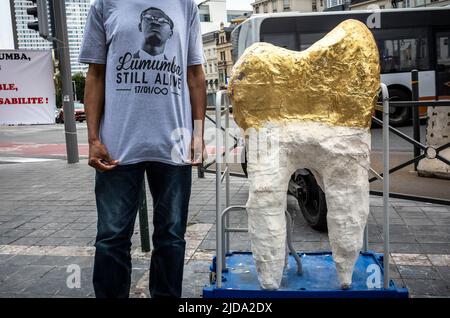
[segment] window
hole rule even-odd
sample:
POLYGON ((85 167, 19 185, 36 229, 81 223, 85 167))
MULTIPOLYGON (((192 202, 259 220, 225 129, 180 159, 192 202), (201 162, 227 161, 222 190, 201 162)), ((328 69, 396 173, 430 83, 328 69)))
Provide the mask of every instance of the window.
POLYGON ((199 10, 199 17, 201 22, 211 22, 210 13, 210 9, 208 5, 200 5, 199 10))
POLYGON ((415 0, 416 7, 420 6, 424 6, 425 4, 425 0, 415 0))
POLYGON ((450 33, 446 34, 442 33, 437 35, 436 40, 437 50, 436 48, 437 54, 437 64, 448 66, 450 66, 450 47, 449 43, 450 39, 450 33))
POLYGON ((239 18, 241 15, 239 14, 228 14, 227 17, 227 21, 230 22, 235 19, 239 18))
POLYGON ((272 33, 270 34, 263 34, 261 40, 261 41, 273 44, 274 45, 285 48, 291 50, 298 50, 297 42, 295 33, 272 33))
POLYGON ((326 0, 326 7, 329 8, 344 4, 344 0, 326 0))
POLYGON ((199 14, 200 21, 203 22, 211 22, 210 17, 210 15, 208 14, 199 14))
POLYGON ((225 61, 225 52, 220 52, 220 59, 221 61, 225 61))
POLYGON ((373 31, 380 51, 381 73, 404 72, 408 72, 413 69, 424 70, 429 70, 429 58, 426 29, 385 29, 381 31, 373 31))
POLYGON ((286 11, 290 10, 290 0, 283 0, 283 10, 286 11))
POLYGON ((255 6, 255 13, 259 13, 259 6, 255 6))
POLYGON ((264 13, 268 13, 268 5, 269 4, 265 3, 263 5, 263 11, 264 13))
POLYGON ((277 12, 278 10, 278 2, 277 0, 273 0, 271 1, 272 7, 272 12, 277 12))
POLYGON ((306 50, 308 48, 313 44, 322 38, 327 34, 325 33, 304 33, 299 35, 300 51, 306 50))

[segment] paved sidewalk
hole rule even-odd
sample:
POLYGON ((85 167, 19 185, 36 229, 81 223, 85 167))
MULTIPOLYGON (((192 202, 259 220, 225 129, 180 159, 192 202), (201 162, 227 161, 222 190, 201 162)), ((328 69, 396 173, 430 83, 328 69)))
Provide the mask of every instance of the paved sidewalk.
MULTIPOLYGON (((96 231, 96 214, 94 196, 94 170, 83 160, 80 164, 68 165, 64 160, 43 162, 0 164, 0 297, 94 297, 91 281, 94 249, 93 245, 96 231), (74 268, 79 268, 81 272, 81 288, 69 288, 74 268)), ((406 284, 412 297, 450 297, 450 207, 400 200, 392 200, 391 227, 392 276, 398 284, 406 284)), ((215 251, 215 176, 207 173, 204 179, 198 179, 194 168, 188 229, 184 288, 183 297, 201 297, 202 287, 209 282, 209 266, 215 251)), ((327 235, 315 231, 306 225, 293 198, 288 197, 289 208, 296 212, 293 240, 295 248, 300 251, 321 251, 330 250, 327 235)), ((131 297, 148 297, 148 277, 149 253, 140 253, 140 239, 137 223, 133 239, 133 272, 131 297)), ((382 198, 372 197, 369 224, 370 249, 381 252, 383 247, 382 230, 382 198)), ((247 199, 248 187, 246 179, 231 177, 231 202, 235 205, 244 205, 247 199)), ((231 249, 236 250, 250 250, 247 233, 231 234, 231 249)), ((231 223, 246 227, 246 215, 234 213, 231 217, 231 223)), ((147 194, 150 220, 152 213, 151 196, 147 194)))

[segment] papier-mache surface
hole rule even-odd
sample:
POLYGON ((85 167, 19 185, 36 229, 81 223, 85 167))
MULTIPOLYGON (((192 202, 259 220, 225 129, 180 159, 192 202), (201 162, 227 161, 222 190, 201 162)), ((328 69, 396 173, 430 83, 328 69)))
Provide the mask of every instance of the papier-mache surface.
POLYGON ((310 120, 336 126, 366 128, 370 127, 372 113, 377 100, 380 83, 379 53, 373 36, 369 29, 361 22, 350 19, 340 24, 323 38, 303 52, 296 52, 265 43, 256 43, 249 47, 235 64, 228 89, 232 101, 234 117, 238 125, 245 130, 250 127, 259 128, 266 122, 279 122, 295 120, 310 120))

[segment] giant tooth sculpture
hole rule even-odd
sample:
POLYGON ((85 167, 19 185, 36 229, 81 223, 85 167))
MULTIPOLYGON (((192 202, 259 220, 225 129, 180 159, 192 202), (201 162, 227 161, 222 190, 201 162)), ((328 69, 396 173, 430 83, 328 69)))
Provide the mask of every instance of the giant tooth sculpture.
POLYGON ((233 106, 233 111, 236 122, 247 133, 249 196, 247 204, 251 245, 261 287, 265 289, 278 289, 281 282, 286 254, 286 225, 285 216, 287 187, 291 174, 300 167, 313 171, 326 196, 328 211, 327 218, 329 239, 338 276, 343 290, 350 287, 355 263, 362 245, 363 235, 369 211, 369 195, 368 172, 370 165, 370 130, 371 114, 376 103, 380 81, 379 57, 377 47, 370 30, 363 24, 355 20, 347 20, 340 24, 323 38, 305 51, 295 52, 265 43, 257 43, 248 48, 234 66, 228 90, 233 106), (266 147, 259 147, 261 140, 267 140, 266 147))

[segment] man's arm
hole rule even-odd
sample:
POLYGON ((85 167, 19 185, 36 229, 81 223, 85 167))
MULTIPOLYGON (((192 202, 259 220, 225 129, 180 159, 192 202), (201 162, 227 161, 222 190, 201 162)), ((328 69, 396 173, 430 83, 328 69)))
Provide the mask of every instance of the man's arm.
POLYGON ((111 170, 117 166, 118 161, 111 158, 106 148, 101 142, 99 136, 99 127, 104 108, 105 90, 105 65, 101 64, 89 64, 89 67, 86 79, 84 100, 88 131, 89 153, 89 165, 101 171, 111 170))
POLYGON ((192 117, 194 130, 191 143, 191 160, 193 165, 198 165, 202 163, 204 156, 204 127, 206 108, 207 101, 206 94, 205 76, 202 65, 193 65, 188 67, 187 72, 187 78, 190 95, 190 99, 192 110, 192 117))

